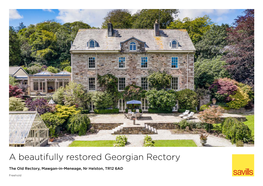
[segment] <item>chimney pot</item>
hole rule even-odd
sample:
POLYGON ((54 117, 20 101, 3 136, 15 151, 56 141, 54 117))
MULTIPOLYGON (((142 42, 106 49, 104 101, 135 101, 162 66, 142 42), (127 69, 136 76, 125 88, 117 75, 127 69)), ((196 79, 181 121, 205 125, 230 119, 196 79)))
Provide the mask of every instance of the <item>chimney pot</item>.
POLYGON ((160 23, 159 25, 157 18, 154 24, 154 35, 156 36, 160 36, 160 23))
POLYGON ((113 26, 111 22, 109 22, 108 25, 108 37, 112 37, 113 35, 113 26))

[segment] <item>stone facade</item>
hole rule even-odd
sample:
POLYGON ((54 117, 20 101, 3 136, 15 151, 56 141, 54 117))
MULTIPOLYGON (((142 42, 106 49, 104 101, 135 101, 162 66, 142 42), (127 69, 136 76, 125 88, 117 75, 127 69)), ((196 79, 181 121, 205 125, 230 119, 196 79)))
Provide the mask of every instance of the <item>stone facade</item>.
MULTIPOLYGON (((95 90, 101 90, 97 83, 97 75, 111 74, 119 78, 125 78, 125 86, 133 84, 141 86, 141 78, 146 77, 152 72, 159 71, 168 73, 173 77, 177 77, 179 82, 173 82, 175 86, 172 87, 178 87, 178 91, 186 88, 194 90, 194 58, 195 48, 186 30, 182 29, 172 29, 160 30, 160 26, 156 21, 153 26, 154 29, 113 29, 112 23, 108 23, 108 29, 80 29, 70 49, 71 54, 72 80, 81 84, 89 91, 89 80, 93 85, 94 79, 88 79, 95 77, 95 90), (119 68, 119 64, 120 58, 125 60, 125 67, 119 68), (89 58, 95 58, 95 66, 93 60, 92 64, 89 69, 89 58), (172 68, 172 57, 176 57, 174 59, 174 68, 172 68), (147 58, 147 65, 145 65, 145 57, 147 58)), ((94 87, 92 84, 92 88, 94 91, 94 87)))
MULTIPOLYGON (((187 88, 194 89, 194 54, 183 54, 178 53, 174 54, 156 53, 136 53, 129 53, 121 52, 116 54, 115 53, 83 54, 72 54, 72 79, 76 82, 82 84, 88 91, 88 78, 93 78, 97 79, 98 74, 102 76, 106 74, 112 74, 118 78, 125 78, 126 86, 131 84, 135 84, 141 87, 141 77, 147 77, 151 71, 165 71, 174 77, 178 77, 179 90, 187 88), (88 63, 89 57, 95 57, 96 62, 96 69, 88 69, 88 63), (178 57, 179 69, 171 69, 171 57, 178 57), (141 57, 148 57, 148 63, 147 68, 141 68, 141 57), (119 57, 125 57, 125 68, 119 68, 119 57)), ((96 87, 96 90, 99 90, 99 87, 96 87)))

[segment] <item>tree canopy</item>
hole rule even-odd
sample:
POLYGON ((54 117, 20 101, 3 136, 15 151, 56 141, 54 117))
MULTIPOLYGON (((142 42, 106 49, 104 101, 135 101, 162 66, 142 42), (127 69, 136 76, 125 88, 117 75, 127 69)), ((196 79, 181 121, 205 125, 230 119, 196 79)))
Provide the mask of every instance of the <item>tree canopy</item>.
POLYGON ((186 17, 183 19, 178 19, 172 22, 171 23, 168 27, 168 29, 186 29, 194 45, 195 44, 202 39, 202 37, 211 27, 213 25, 210 18, 206 15, 202 17, 198 17, 194 19, 189 19, 191 18, 186 17))
POLYGON ((115 28, 122 29, 131 28, 133 23, 133 18, 131 14, 128 10, 124 9, 116 9, 107 13, 107 15, 104 19, 104 23, 103 21, 102 26, 103 29, 107 28, 107 25, 110 21, 112 24, 114 29, 115 28))
POLYGON ((254 87, 254 10, 247 9, 244 16, 239 16, 235 21, 234 26, 228 29, 227 38, 228 43, 227 50, 228 52, 225 57, 227 64, 227 68, 233 79, 237 80, 236 81, 244 83, 254 87))
POLYGON ((226 41, 227 35, 227 28, 229 28, 229 25, 225 24, 220 25, 214 25, 210 27, 212 28, 208 30, 202 37, 200 41, 195 44, 196 51, 196 55, 198 58, 199 59, 211 59, 219 55, 222 55, 223 53, 223 49, 227 44, 227 39, 226 41))

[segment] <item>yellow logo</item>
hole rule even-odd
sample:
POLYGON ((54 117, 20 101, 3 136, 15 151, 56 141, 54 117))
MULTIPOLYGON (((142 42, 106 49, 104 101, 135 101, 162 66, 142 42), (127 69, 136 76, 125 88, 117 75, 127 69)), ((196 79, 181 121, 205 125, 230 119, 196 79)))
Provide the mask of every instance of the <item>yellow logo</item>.
POLYGON ((254 154, 232 154, 232 176, 254 176, 254 154))

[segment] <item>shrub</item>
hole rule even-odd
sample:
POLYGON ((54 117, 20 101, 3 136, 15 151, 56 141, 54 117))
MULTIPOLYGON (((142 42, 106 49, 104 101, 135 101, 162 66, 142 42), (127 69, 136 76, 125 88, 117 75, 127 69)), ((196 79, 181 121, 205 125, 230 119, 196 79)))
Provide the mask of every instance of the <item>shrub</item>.
POLYGON ((244 142, 242 140, 238 140, 236 143, 236 147, 243 147, 244 146, 244 142))
POLYGON ((72 81, 65 87, 64 92, 64 104, 67 106, 71 106, 75 105, 77 107, 82 107, 83 109, 87 109, 88 107, 87 103, 90 102, 90 94, 87 94, 86 90, 84 89, 83 85, 76 83, 72 81))
POLYGON ((178 124, 181 130, 182 129, 186 129, 184 128, 189 127, 189 130, 193 130, 191 129, 193 128, 191 123, 187 123, 189 122, 185 119, 183 120, 181 120, 178 124))
POLYGON ((153 108, 149 108, 148 111, 148 113, 172 113, 172 109, 170 110, 160 110, 153 108))
POLYGON ((54 67, 50 66, 48 68, 47 66, 47 71, 51 72, 52 73, 58 73, 59 71, 60 70, 54 67))
POLYGON ((42 71, 43 69, 42 65, 38 64, 36 64, 27 68, 27 72, 30 74, 35 74, 42 71))
POLYGON ((178 109, 178 112, 181 113, 185 112, 185 110, 190 110, 188 111, 192 112, 196 113, 197 111, 194 109, 178 109))
POLYGON ((147 77, 150 87, 155 89, 159 90, 163 89, 168 88, 171 86, 171 78, 173 77, 165 72, 154 72, 152 73, 147 77))
POLYGON ((151 136, 146 135, 144 139, 144 147, 154 147, 154 143, 156 143, 152 140, 151 136))
POLYGON ((180 91, 177 91, 176 93, 176 97, 179 103, 179 105, 181 109, 191 110, 191 109, 195 110, 197 105, 198 105, 198 103, 197 94, 192 90, 188 89, 184 89, 180 91))
POLYGON ((65 121, 65 119, 62 119, 56 115, 51 113, 44 113, 46 114, 42 114, 41 117, 42 119, 49 129, 49 133, 51 137, 57 137, 59 130, 59 126, 61 126, 65 121))
POLYGON ((77 114, 81 112, 80 110, 76 110, 75 104, 74 106, 68 106, 56 105, 56 111, 55 113, 59 118, 67 120, 69 117, 75 114, 77 114))
POLYGON ((103 91, 107 91, 111 93, 118 92, 118 78, 111 74, 106 74, 102 76, 98 75, 98 82, 103 91))
POLYGON ((27 98, 25 102, 26 106, 27 107, 29 111, 34 111, 38 110, 36 111, 41 115, 47 112, 50 112, 51 110, 51 108, 46 99, 42 98, 38 98, 33 101, 32 98, 27 98))
POLYGON ((15 86, 9 85, 9 97, 13 97, 22 98, 22 97, 24 93, 22 90, 23 89, 18 88, 18 86, 15 86))
POLYGON ((117 108, 113 109, 94 109, 94 112, 97 114, 106 114, 115 113, 119 113, 119 109, 117 108))
POLYGON ((59 87, 55 92, 52 97, 54 101, 58 104, 63 105, 64 103, 64 87, 59 87))
POLYGON ((117 136, 116 139, 115 144, 114 142, 114 147, 124 147, 126 145, 127 141, 127 137, 124 135, 119 135, 121 136, 117 136))
POLYGON ((90 120, 86 114, 74 114, 76 115, 72 115, 68 121, 67 127, 68 131, 70 131, 72 134, 77 133, 78 133, 79 136, 84 135, 85 135, 87 131, 90 126, 89 127, 90 123, 90 120))
POLYGON ((11 97, 9 99, 9 111, 22 111, 24 110, 24 106, 25 104, 21 98, 11 97))
POLYGON ((229 96, 234 94, 237 90, 238 86, 237 87, 238 82, 229 78, 219 78, 218 80, 217 78, 209 88, 210 91, 211 89, 212 96, 216 98, 219 102, 224 102, 224 101, 228 102, 232 100, 231 99, 229 96))
POLYGON ((210 104, 205 104, 207 105, 203 105, 200 107, 200 111, 205 111, 203 110, 208 109, 210 104))
POLYGON ((96 91, 91 93, 91 100, 96 108, 97 109, 105 109, 111 107, 115 106, 114 105, 113 98, 111 94, 105 91, 106 92, 96 91))
POLYGON ((15 82, 17 81, 14 77, 10 76, 9 77, 9 85, 15 86, 19 83, 15 82))
POLYGON ((62 70, 69 72, 71 72, 71 66, 67 66, 62 70))
POLYGON ((238 140, 242 140, 244 142, 249 142, 247 141, 251 140, 251 131, 248 126, 239 121, 235 118, 228 117, 230 118, 226 118, 222 124, 222 131, 224 135, 225 135, 227 139, 230 139, 232 143, 236 143, 238 140))
POLYGON ((151 109, 157 109, 161 111, 171 111, 172 109, 176 104, 176 95, 175 91, 171 90, 169 91, 161 90, 157 91, 156 89, 153 89, 146 92, 146 96, 149 102, 149 105, 151 109))
POLYGON ((248 94, 244 92, 241 88, 238 87, 238 88, 234 95, 230 95, 231 101, 226 104, 231 108, 235 109, 239 109, 247 105, 250 100, 248 94))

